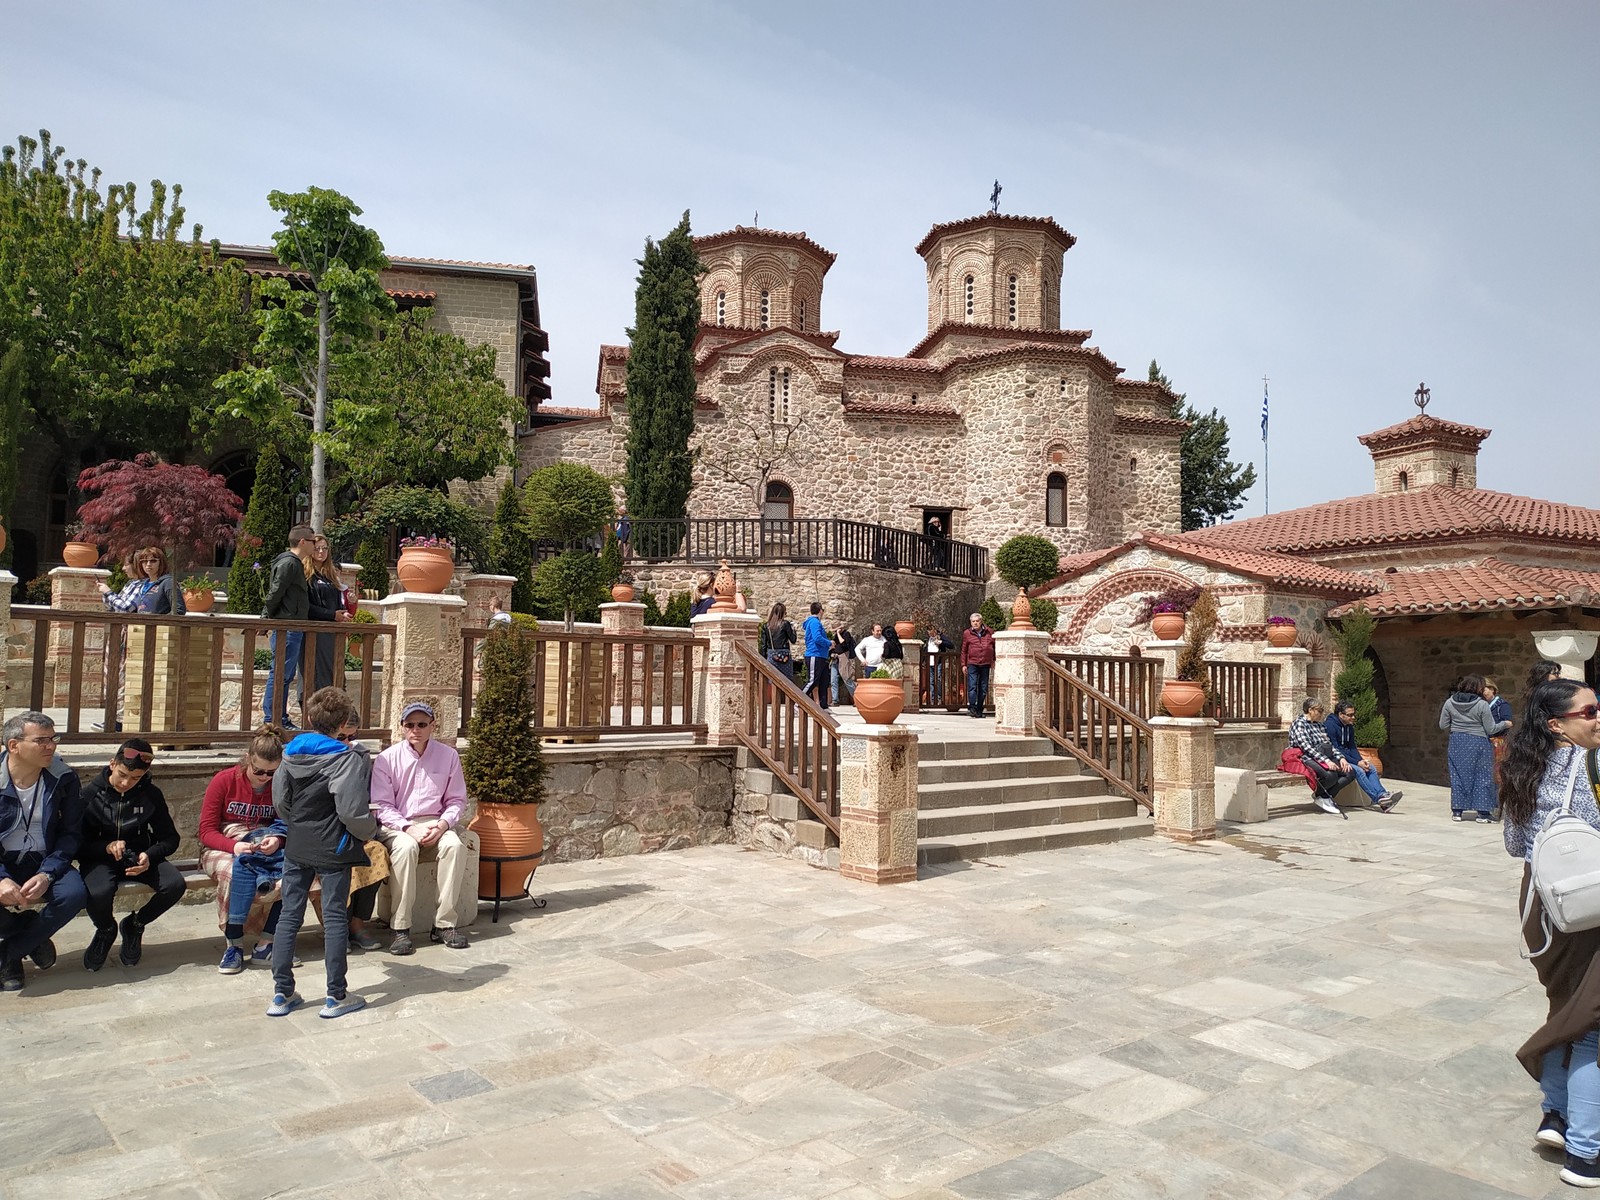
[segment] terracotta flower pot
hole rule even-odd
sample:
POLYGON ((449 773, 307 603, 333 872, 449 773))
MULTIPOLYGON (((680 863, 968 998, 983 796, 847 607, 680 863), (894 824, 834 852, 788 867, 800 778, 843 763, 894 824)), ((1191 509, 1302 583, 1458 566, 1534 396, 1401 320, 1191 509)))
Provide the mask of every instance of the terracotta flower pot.
POLYGON ((903 681, 896 679, 862 679, 855 684, 854 703, 857 711, 864 721, 870 724, 892 724, 903 710, 905 702, 903 681))
POLYGON ((63 549, 63 561, 68 567, 83 568, 91 568, 97 565, 100 555, 99 547, 92 542, 67 541, 63 549))
POLYGON ((213 589, 185 590, 183 594, 186 608, 189 613, 201 614, 211 612, 215 603, 215 595, 213 589))
POLYGON ((1381 774, 1384 770, 1383 762, 1376 747, 1357 747, 1360 755, 1370 763, 1373 768, 1381 774))
POLYGON ((1297 637, 1297 627, 1293 624, 1269 624, 1266 628, 1266 638, 1269 644, 1276 648, 1287 648, 1294 645, 1297 637))
POLYGON ((396 568, 403 590, 408 592, 437 593, 443 592, 450 582, 454 572, 454 553, 448 549, 429 547, 407 547, 402 549, 396 568))
POLYGON ((911 639, 915 636, 916 628, 914 622, 907 620, 903 620, 894 622, 894 629, 898 636, 903 640, 911 639))
POLYGON ((1175 717, 1193 717, 1199 715, 1204 703, 1204 690, 1198 682, 1184 680, 1168 680, 1163 682, 1161 693, 1161 702, 1168 715, 1175 717))
POLYGON ((610 592, 612 600, 619 603, 631 602, 635 595, 635 589, 631 584, 619 582, 611 587, 610 592))
POLYGON ((480 865, 478 896, 480 900, 509 900, 523 896, 540 860, 536 857, 499 864, 499 887, 496 895, 496 864, 489 860, 543 854, 544 838, 536 804, 511 805, 480 803, 468 828, 478 834, 480 841, 480 865))
POLYGON ((1176 641, 1182 637, 1186 626, 1186 618, 1183 613, 1154 613, 1150 623, 1156 638, 1162 641, 1176 641))

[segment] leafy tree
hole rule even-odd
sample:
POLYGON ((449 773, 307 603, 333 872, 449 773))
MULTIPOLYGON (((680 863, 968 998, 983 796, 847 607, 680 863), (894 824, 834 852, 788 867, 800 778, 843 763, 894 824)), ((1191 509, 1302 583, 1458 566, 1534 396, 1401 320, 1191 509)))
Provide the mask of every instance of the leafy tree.
POLYGON ((995 597, 987 596, 979 607, 979 612, 985 625, 995 631, 1002 631, 1008 626, 1010 617, 1008 609, 1003 608, 995 597))
MULTIPOLYGON (((0 356, 0 520, 9 526, 11 507, 15 496, 18 474, 18 458, 20 449, 24 378, 23 349, 21 343, 12 343, 0 356)), ((8 562, 12 547, 9 540, 0 561, 8 562)))
POLYGON ((469 745, 462 762, 464 780, 470 796, 479 804, 537 804, 545 798, 545 766, 537 736, 532 727, 535 702, 533 672, 537 643, 532 631, 520 622, 491 629, 483 643, 480 666, 482 679, 468 724, 469 745))
POLYGON ((1055 631, 1059 621, 1059 607, 1055 601, 1041 598, 1030 600, 1030 620, 1036 629, 1047 632, 1055 631))
POLYGON ((82 160, 71 161, 43 130, 38 140, 24 137, 0 150, 0 345, 21 344, 23 355, 23 399, 27 420, 54 444, 73 481, 84 463, 111 453, 152 450, 182 460, 210 432, 211 385, 238 361, 249 341, 248 280, 238 264, 219 262, 215 243, 202 243, 198 224, 185 238, 182 189, 151 181, 149 203, 142 206, 134 183, 113 184, 101 192, 101 173, 82 160))
MULTIPOLYGON (((1253 486, 1256 479, 1253 464, 1240 465, 1229 459, 1229 423, 1214 408, 1207 414, 1187 404, 1186 394, 1176 394, 1178 402, 1174 407, 1174 418, 1190 422, 1181 440, 1181 493, 1182 527, 1186 531, 1212 525, 1242 507, 1244 494, 1253 486)), ((1161 371, 1156 360, 1151 360, 1148 379, 1172 390, 1171 382, 1161 371)))
MULTIPOLYGON (((307 418, 310 432, 310 525, 324 529, 328 500, 329 400, 337 356, 374 340, 378 319, 393 311, 393 304, 380 283, 379 272, 389 265, 377 233, 354 220, 363 212, 348 198, 332 190, 312 187, 301 193, 269 192, 268 202, 282 216, 282 227, 272 238, 277 259, 295 276, 264 279, 257 284, 255 361, 218 381, 228 413, 247 418, 292 454, 305 444, 307 418)), ((353 369, 358 380, 370 379, 375 369, 367 359, 353 369)))
POLYGON ((391 531, 444 538, 452 541, 458 553, 480 566, 489 563, 488 551, 489 529, 487 520, 476 510, 434 489, 392 485, 375 491, 356 511, 334 521, 329 534, 335 541, 350 544, 375 540, 382 546, 391 531))
POLYGON ((495 572, 515 577, 510 606, 512 612, 531 612, 533 607, 532 573, 533 569, 533 544, 526 527, 527 518, 520 492, 514 480, 508 479, 502 488, 495 512, 490 540, 489 552, 495 572))
POLYGON ((623 572, 623 559, 621 551, 621 545, 612 529, 607 529, 600 556, 603 584, 608 587, 618 583, 623 572))
POLYGON ((1009 538, 995 554, 995 568, 1000 577, 1015 587, 1029 589, 1054 579, 1059 573, 1059 549, 1054 543, 1040 536, 1024 534, 1009 538))
POLYGON ((81 472, 78 489, 90 497, 77 512, 85 536, 103 543, 107 554, 116 562, 126 561, 138 548, 155 545, 168 551, 175 573, 210 560, 217 545, 233 543, 241 513, 240 503, 223 478, 199 467, 167 464, 153 454, 141 454, 131 461, 111 461, 81 472))
POLYGON ((610 481, 592 468, 577 463, 557 463, 531 473, 523 486, 528 530, 533 539, 567 543, 598 537, 615 518, 616 512, 610 481))
POLYGON ((756 416, 741 414, 730 419, 726 427, 712 436, 695 436, 694 459, 707 475, 739 485, 749 490, 755 513, 761 513, 768 483, 778 470, 803 471, 813 465, 819 456, 814 430, 808 430, 804 417, 788 423, 779 420, 776 414, 769 413, 756 416))
POLYGON ((533 579, 535 595, 549 611, 559 611, 569 632, 578 616, 590 618, 597 615, 597 608, 606 596, 601 560, 593 552, 582 550, 569 550, 542 560, 535 569, 533 579))
MULTIPOLYGON (((659 244, 648 238, 637 281, 635 322, 631 330, 626 386, 629 419, 625 492, 628 510, 635 520, 684 519, 693 479, 690 440, 694 430, 695 379, 693 349, 700 313, 698 280, 703 271, 690 238, 689 214, 686 210, 680 222, 659 244)), ((662 545, 655 545, 656 527, 635 530, 638 551, 648 557, 669 553, 679 539, 670 533, 661 537, 662 545)))
POLYGON ((667 608, 662 612, 659 625, 666 626, 689 628, 691 623, 692 600, 689 591, 675 591, 669 594, 667 608))
POLYGON ((287 546, 287 535, 292 523, 292 502, 286 482, 284 465, 274 446, 262 446, 257 458, 254 481, 227 582, 229 612, 236 614, 258 614, 263 607, 266 570, 271 558, 287 546))
POLYGON ((662 624, 662 613, 654 592, 646 588, 639 590, 636 594, 636 600, 644 606, 643 621, 646 626, 658 626, 662 624))
POLYGON ((1376 665, 1368 651, 1377 620, 1364 605, 1358 605, 1344 617, 1336 628, 1330 625, 1330 636, 1340 651, 1343 667, 1335 677, 1334 686, 1337 701, 1354 705, 1356 714, 1354 734, 1357 745, 1380 749, 1388 740, 1386 719, 1378 712, 1378 699, 1374 684, 1376 665))

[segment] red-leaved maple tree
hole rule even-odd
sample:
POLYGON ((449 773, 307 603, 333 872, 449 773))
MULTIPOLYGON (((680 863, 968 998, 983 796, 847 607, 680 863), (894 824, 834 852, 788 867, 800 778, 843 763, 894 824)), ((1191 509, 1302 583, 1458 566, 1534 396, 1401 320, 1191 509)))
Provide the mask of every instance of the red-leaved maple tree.
POLYGON ((83 539, 103 545, 105 562, 123 562, 141 547, 158 546, 167 552, 175 573, 211 564, 217 544, 233 544, 242 511, 241 502, 222 478, 200 467, 168 464, 152 453, 139 454, 132 461, 113 460, 82 471, 77 487, 90 498, 77 511, 83 539))

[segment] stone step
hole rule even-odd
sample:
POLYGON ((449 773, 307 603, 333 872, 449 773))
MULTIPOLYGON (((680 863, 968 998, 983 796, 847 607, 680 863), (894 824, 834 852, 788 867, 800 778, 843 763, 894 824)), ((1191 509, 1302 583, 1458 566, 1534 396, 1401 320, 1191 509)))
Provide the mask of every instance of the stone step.
POLYGON ((1137 816, 1077 822, 1024 829, 957 834, 919 841, 918 865, 925 866, 956 861, 981 859, 1047 850, 1107 843, 1152 835, 1155 827, 1150 817, 1142 814, 1137 816))
POLYGON ((1066 756, 1008 756, 1004 757, 924 761, 919 760, 918 786, 938 783, 1075 777, 1081 773, 1076 761, 1066 756))
POLYGON ((1098 777, 1082 775, 1058 778, 946 782, 918 785, 918 808, 923 811, 948 808, 1004 805, 1024 802, 1097 796, 1105 794, 1106 786, 1098 777))
POLYGON ((1134 801, 1122 796, 1103 795, 1059 798, 994 805, 977 805, 919 811, 919 839, 924 841, 941 839, 950 835, 1061 826, 1069 824, 1135 816, 1138 810, 1134 801))
MULTIPOLYGON (((931 738, 920 739, 918 747, 919 762, 978 759, 1053 756, 1054 746, 1048 739, 1041 737, 989 737, 980 739, 938 740, 931 738)), ((905 719, 914 724, 915 713, 905 719)))

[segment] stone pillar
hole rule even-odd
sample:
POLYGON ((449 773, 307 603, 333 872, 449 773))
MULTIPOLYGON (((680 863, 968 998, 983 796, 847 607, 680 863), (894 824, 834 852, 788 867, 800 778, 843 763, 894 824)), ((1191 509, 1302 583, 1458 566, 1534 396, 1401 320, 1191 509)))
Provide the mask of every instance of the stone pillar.
POLYGON ((375 603, 381 623, 396 626, 393 649, 385 665, 383 722, 398 741, 403 735, 398 723, 405 703, 421 699, 433 706, 438 720, 436 738, 454 746, 462 718, 460 702, 462 659, 462 628, 466 602, 460 597, 441 594, 401 592, 375 603))
POLYGON ((1215 723, 1207 718, 1152 717, 1153 798, 1156 833, 1183 841, 1214 839, 1216 833, 1215 808, 1215 723))
POLYGON ((904 670, 903 688, 905 701, 905 709, 912 712, 919 711, 921 706, 920 690, 921 663, 925 653, 925 643, 914 640, 903 640, 904 670))
POLYGON ((1537 652, 1543 658, 1560 664, 1562 678, 1583 682, 1585 664, 1594 656, 1600 633, 1589 630, 1552 630, 1532 633, 1537 652))
MULTIPOLYGON (((640 694, 645 649, 641 644, 630 648, 616 645, 611 651, 611 690, 610 703, 625 706, 632 703, 634 695, 624 693, 624 668, 626 660, 631 656, 632 662, 630 693, 640 694)), ((599 605, 602 633, 640 638, 644 630, 644 605, 639 602, 610 602, 599 605)))
MULTIPOLYGON (((77 568, 62 566, 49 570, 53 609, 105 613, 106 609, 97 586, 110 578, 111 571, 100 568, 77 568)), ((45 702, 48 707, 62 707, 69 703, 72 630, 70 626, 55 624, 51 626, 49 652, 46 663, 45 702)), ((85 628, 84 665, 81 700, 85 708, 104 706, 104 672, 101 666, 104 660, 106 627, 102 625, 85 628)))
POLYGON ((709 647, 704 674, 703 703, 698 707, 707 726, 707 745, 734 745, 737 741, 737 731, 745 725, 748 703, 745 693, 745 668, 735 648, 742 641, 754 652, 761 618, 753 613, 714 610, 691 619, 691 628, 695 636, 708 639, 709 647))
POLYGON ((1177 658, 1185 642, 1181 639, 1168 641, 1154 639, 1140 646, 1140 653, 1144 658, 1152 660, 1156 663, 1156 672, 1155 687, 1158 693, 1162 682, 1175 678, 1177 658))
POLYGON ((12 684, 22 682, 8 678, 8 668, 10 655, 11 627, 10 621, 12 589, 18 581, 16 576, 8 570, 0 567, 0 722, 8 715, 10 709, 27 707, 28 698, 22 695, 13 696, 9 690, 12 684))
POLYGON ((504 612, 511 612, 511 590, 516 581, 514 576, 483 574, 468 574, 462 578, 462 595, 466 603, 466 609, 463 619, 464 626, 468 628, 485 628, 492 611, 490 605, 492 598, 499 597, 504 612))
POLYGON ((1047 652, 1051 634, 1035 629, 1020 630, 1008 629, 994 634, 996 654, 992 684, 996 716, 995 734, 1018 736, 1036 736, 1035 721, 1043 712, 1045 689, 1045 670, 1036 656, 1047 652))
POLYGON ((1300 647, 1275 648, 1270 646, 1262 651, 1262 661, 1279 667, 1274 698, 1275 711, 1284 729, 1301 715, 1300 705, 1307 695, 1310 652, 1300 647))
POLYGON ((840 875, 877 885, 913 881, 917 878, 918 834, 917 782, 918 770, 918 729, 906 725, 849 726, 840 728, 840 875))

